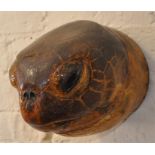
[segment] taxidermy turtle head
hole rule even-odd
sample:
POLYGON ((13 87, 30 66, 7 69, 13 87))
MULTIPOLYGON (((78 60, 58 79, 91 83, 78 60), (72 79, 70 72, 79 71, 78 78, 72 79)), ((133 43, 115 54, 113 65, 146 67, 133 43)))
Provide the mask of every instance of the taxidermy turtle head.
POLYGON ((148 82, 148 70, 146 62, 141 50, 136 43, 124 34, 113 29, 111 29, 90 21, 77 21, 62 26, 44 35, 19 53, 15 61, 10 69, 10 80, 12 85, 18 90, 19 96, 19 103, 22 115, 25 121, 33 127, 43 131, 52 131, 60 134, 73 136, 90 134, 102 131, 110 128, 127 117, 131 112, 135 110, 142 101, 146 93, 148 82))

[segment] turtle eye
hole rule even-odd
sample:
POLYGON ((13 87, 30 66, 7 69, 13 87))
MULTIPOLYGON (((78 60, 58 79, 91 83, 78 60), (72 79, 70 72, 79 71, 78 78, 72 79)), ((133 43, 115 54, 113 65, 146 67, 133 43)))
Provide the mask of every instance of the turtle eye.
POLYGON ((78 82, 81 76, 82 70, 82 63, 76 63, 72 64, 65 64, 61 69, 59 73, 59 86, 62 91, 67 92, 71 90, 78 82))

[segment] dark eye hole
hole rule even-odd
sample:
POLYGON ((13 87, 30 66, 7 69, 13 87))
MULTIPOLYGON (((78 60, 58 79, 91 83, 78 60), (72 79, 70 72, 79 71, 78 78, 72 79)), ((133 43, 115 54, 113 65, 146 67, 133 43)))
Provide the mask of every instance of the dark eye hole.
POLYGON ((81 76, 82 68, 82 64, 80 63, 76 63, 74 64, 65 64, 61 70, 59 74, 60 80, 59 78, 59 82, 61 90, 64 90, 62 91, 67 92, 71 90, 78 82, 81 76))

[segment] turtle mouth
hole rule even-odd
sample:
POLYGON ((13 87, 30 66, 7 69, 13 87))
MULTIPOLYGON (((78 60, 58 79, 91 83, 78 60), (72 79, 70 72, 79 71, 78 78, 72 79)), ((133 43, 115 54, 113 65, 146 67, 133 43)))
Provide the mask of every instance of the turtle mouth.
POLYGON ((70 118, 62 120, 55 121, 52 123, 56 124, 63 123, 67 122, 74 121, 80 118, 81 117, 76 117, 74 118, 70 118))
POLYGON ((31 126, 41 131, 47 132, 52 131, 57 133, 61 133, 66 127, 66 132, 70 131, 67 129, 67 128, 71 122, 74 122, 78 120, 79 119, 81 118, 79 117, 75 117, 77 118, 72 118, 63 120, 59 120, 48 123, 42 124, 30 124, 31 126))

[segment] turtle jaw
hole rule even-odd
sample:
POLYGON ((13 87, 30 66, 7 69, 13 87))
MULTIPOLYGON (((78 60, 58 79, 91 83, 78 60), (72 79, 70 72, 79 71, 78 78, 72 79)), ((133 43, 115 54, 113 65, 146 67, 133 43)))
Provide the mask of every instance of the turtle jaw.
POLYGON ((80 118, 73 118, 75 119, 71 118, 73 119, 62 120, 48 123, 44 124, 39 124, 41 125, 37 124, 31 124, 29 125, 36 129, 44 132, 49 132, 62 133, 62 135, 65 129, 67 131, 65 132, 69 132, 70 129, 67 128, 71 122, 76 121, 80 118))
POLYGON ((69 101, 63 100, 62 101, 57 99, 53 96, 45 91, 38 92, 30 91, 29 92, 25 91, 21 93, 20 94, 20 107, 23 119, 29 124, 33 127, 39 130, 44 131, 52 131, 56 132, 63 129, 68 124, 72 121, 75 121, 86 114, 87 110, 77 101, 67 100, 69 101), (21 97, 25 95, 25 98, 21 97))

